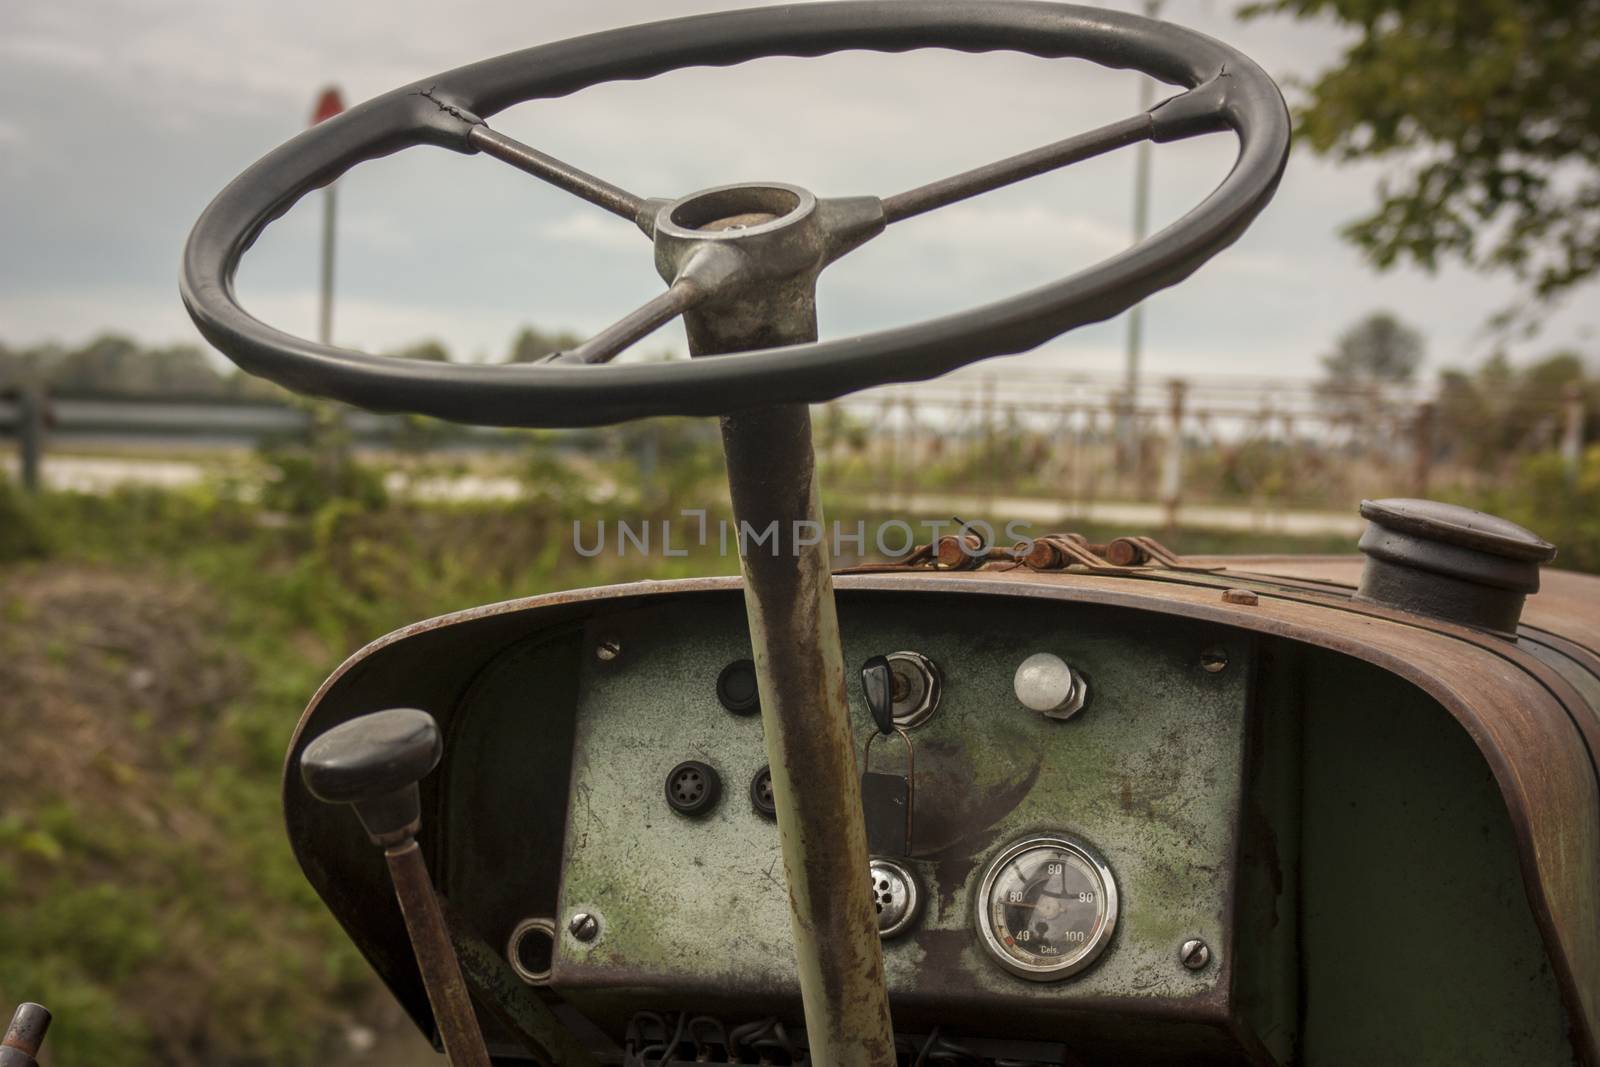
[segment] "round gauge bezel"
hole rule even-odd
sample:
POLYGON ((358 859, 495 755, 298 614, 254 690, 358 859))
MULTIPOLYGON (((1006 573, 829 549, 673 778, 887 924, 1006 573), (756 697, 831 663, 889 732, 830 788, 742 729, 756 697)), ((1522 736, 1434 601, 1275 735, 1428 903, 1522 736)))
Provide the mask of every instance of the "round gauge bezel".
POLYGON ((1081 973, 1097 961, 1111 941, 1119 919, 1119 893, 1114 874, 1105 860, 1093 847, 1074 837, 1060 833, 1028 836, 1007 846, 989 863, 980 882, 975 907, 978 935, 985 949, 1005 970, 1019 977, 1036 982, 1058 981, 1081 973), (1005 866, 1024 854, 1041 847, 1054 848, 1072 853, 1084 861, 1100 880, 1105 919, 1095 937, 1078 957, 1068 962, 1050 965, 1035 965, 1022 962, 1007 952, 1000 943, 993 926, 990 896, 998 876, 1005 866))

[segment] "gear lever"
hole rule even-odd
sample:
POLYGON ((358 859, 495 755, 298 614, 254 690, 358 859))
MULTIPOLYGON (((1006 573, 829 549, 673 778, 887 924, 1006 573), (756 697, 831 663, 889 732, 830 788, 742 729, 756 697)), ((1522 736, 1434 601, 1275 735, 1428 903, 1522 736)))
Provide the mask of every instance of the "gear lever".
POLYGON ((39 1004, 25 1002, 18 1006, 0 1044, 0 1067, 37 1067, 36 1057, 51 1020, 51 1013, 39 1004))
POLYGON ((428 713, 415 709, 397 708, 364 715, 327 731, 305 748, 300 760, 300 772, 310 794, 325 802, 351 804, 372 842, 383 849, 400 908, 451 1067, 490 1067, 490 1060, 416 836, 421 818, 418 782, 438 765, 443 747, 437 724, 428 713))

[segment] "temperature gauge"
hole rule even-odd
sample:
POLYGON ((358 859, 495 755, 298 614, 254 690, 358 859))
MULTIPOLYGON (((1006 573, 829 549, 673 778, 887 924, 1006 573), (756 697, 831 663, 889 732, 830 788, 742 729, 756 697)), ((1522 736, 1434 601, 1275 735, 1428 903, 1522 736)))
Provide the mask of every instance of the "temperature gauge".
POLYGON ((1103 859, 1089 846, 1063 835, 1031 837, 1014 843, 999 854, 985 872, 977 900, 977 924, 983 944, 1003 967, 1020 977, 1036 981, 1059 980, 1078 973, 1093 963, 1109 942, 1117 921, 1118 899, 1114 877, 1103 859))

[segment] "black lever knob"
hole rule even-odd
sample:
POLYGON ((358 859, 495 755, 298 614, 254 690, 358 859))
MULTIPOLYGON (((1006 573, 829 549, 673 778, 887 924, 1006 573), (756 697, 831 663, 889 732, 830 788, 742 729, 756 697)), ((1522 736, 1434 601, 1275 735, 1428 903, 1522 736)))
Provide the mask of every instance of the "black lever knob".
POLYGON ((415 838, 421 823, 419 781, 434 769, 442 757, 442 738, 432 716, 417 709, 395 708, 358 717, 328 731, 309 744, 300 757, 300 772, 307 789, 322 802, 351 804, 374 844, 382 847, 423 982, 451 1067, 491 1067, 491 1063, 427 867, 415 838))
POLYGON ((878 655, 870 658, 864 663, 862 670, 862 687, 868 708, 880 733, 886 735, 896 730, 893 715, 893 674, 886 656, 878 655))
POLYGON ((442 740, 436 723, 428 713, 416 709, 396 708, 362 716, 329 730, 306 747, 300 761, 301 778, 312 795, 325 802, 351 804, 374 843, 385 844, 415 834, 421 818, 417 783, 435 768, 442 755, 442 740))

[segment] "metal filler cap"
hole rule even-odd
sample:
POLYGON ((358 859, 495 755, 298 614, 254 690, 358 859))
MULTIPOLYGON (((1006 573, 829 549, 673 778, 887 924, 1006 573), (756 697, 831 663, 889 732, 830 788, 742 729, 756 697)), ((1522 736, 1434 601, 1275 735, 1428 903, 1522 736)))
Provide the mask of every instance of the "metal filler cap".
POLYGON ((1555 558, 1556 546, 1508 520, 1464 507, 1427 500, 1403 498, 1361 502, 1360 514, 1370 522, 1358 545, 1367 558, 1356 599, 1514 636, 1526 596, 1539 590, 1539 567, 1555 558))

